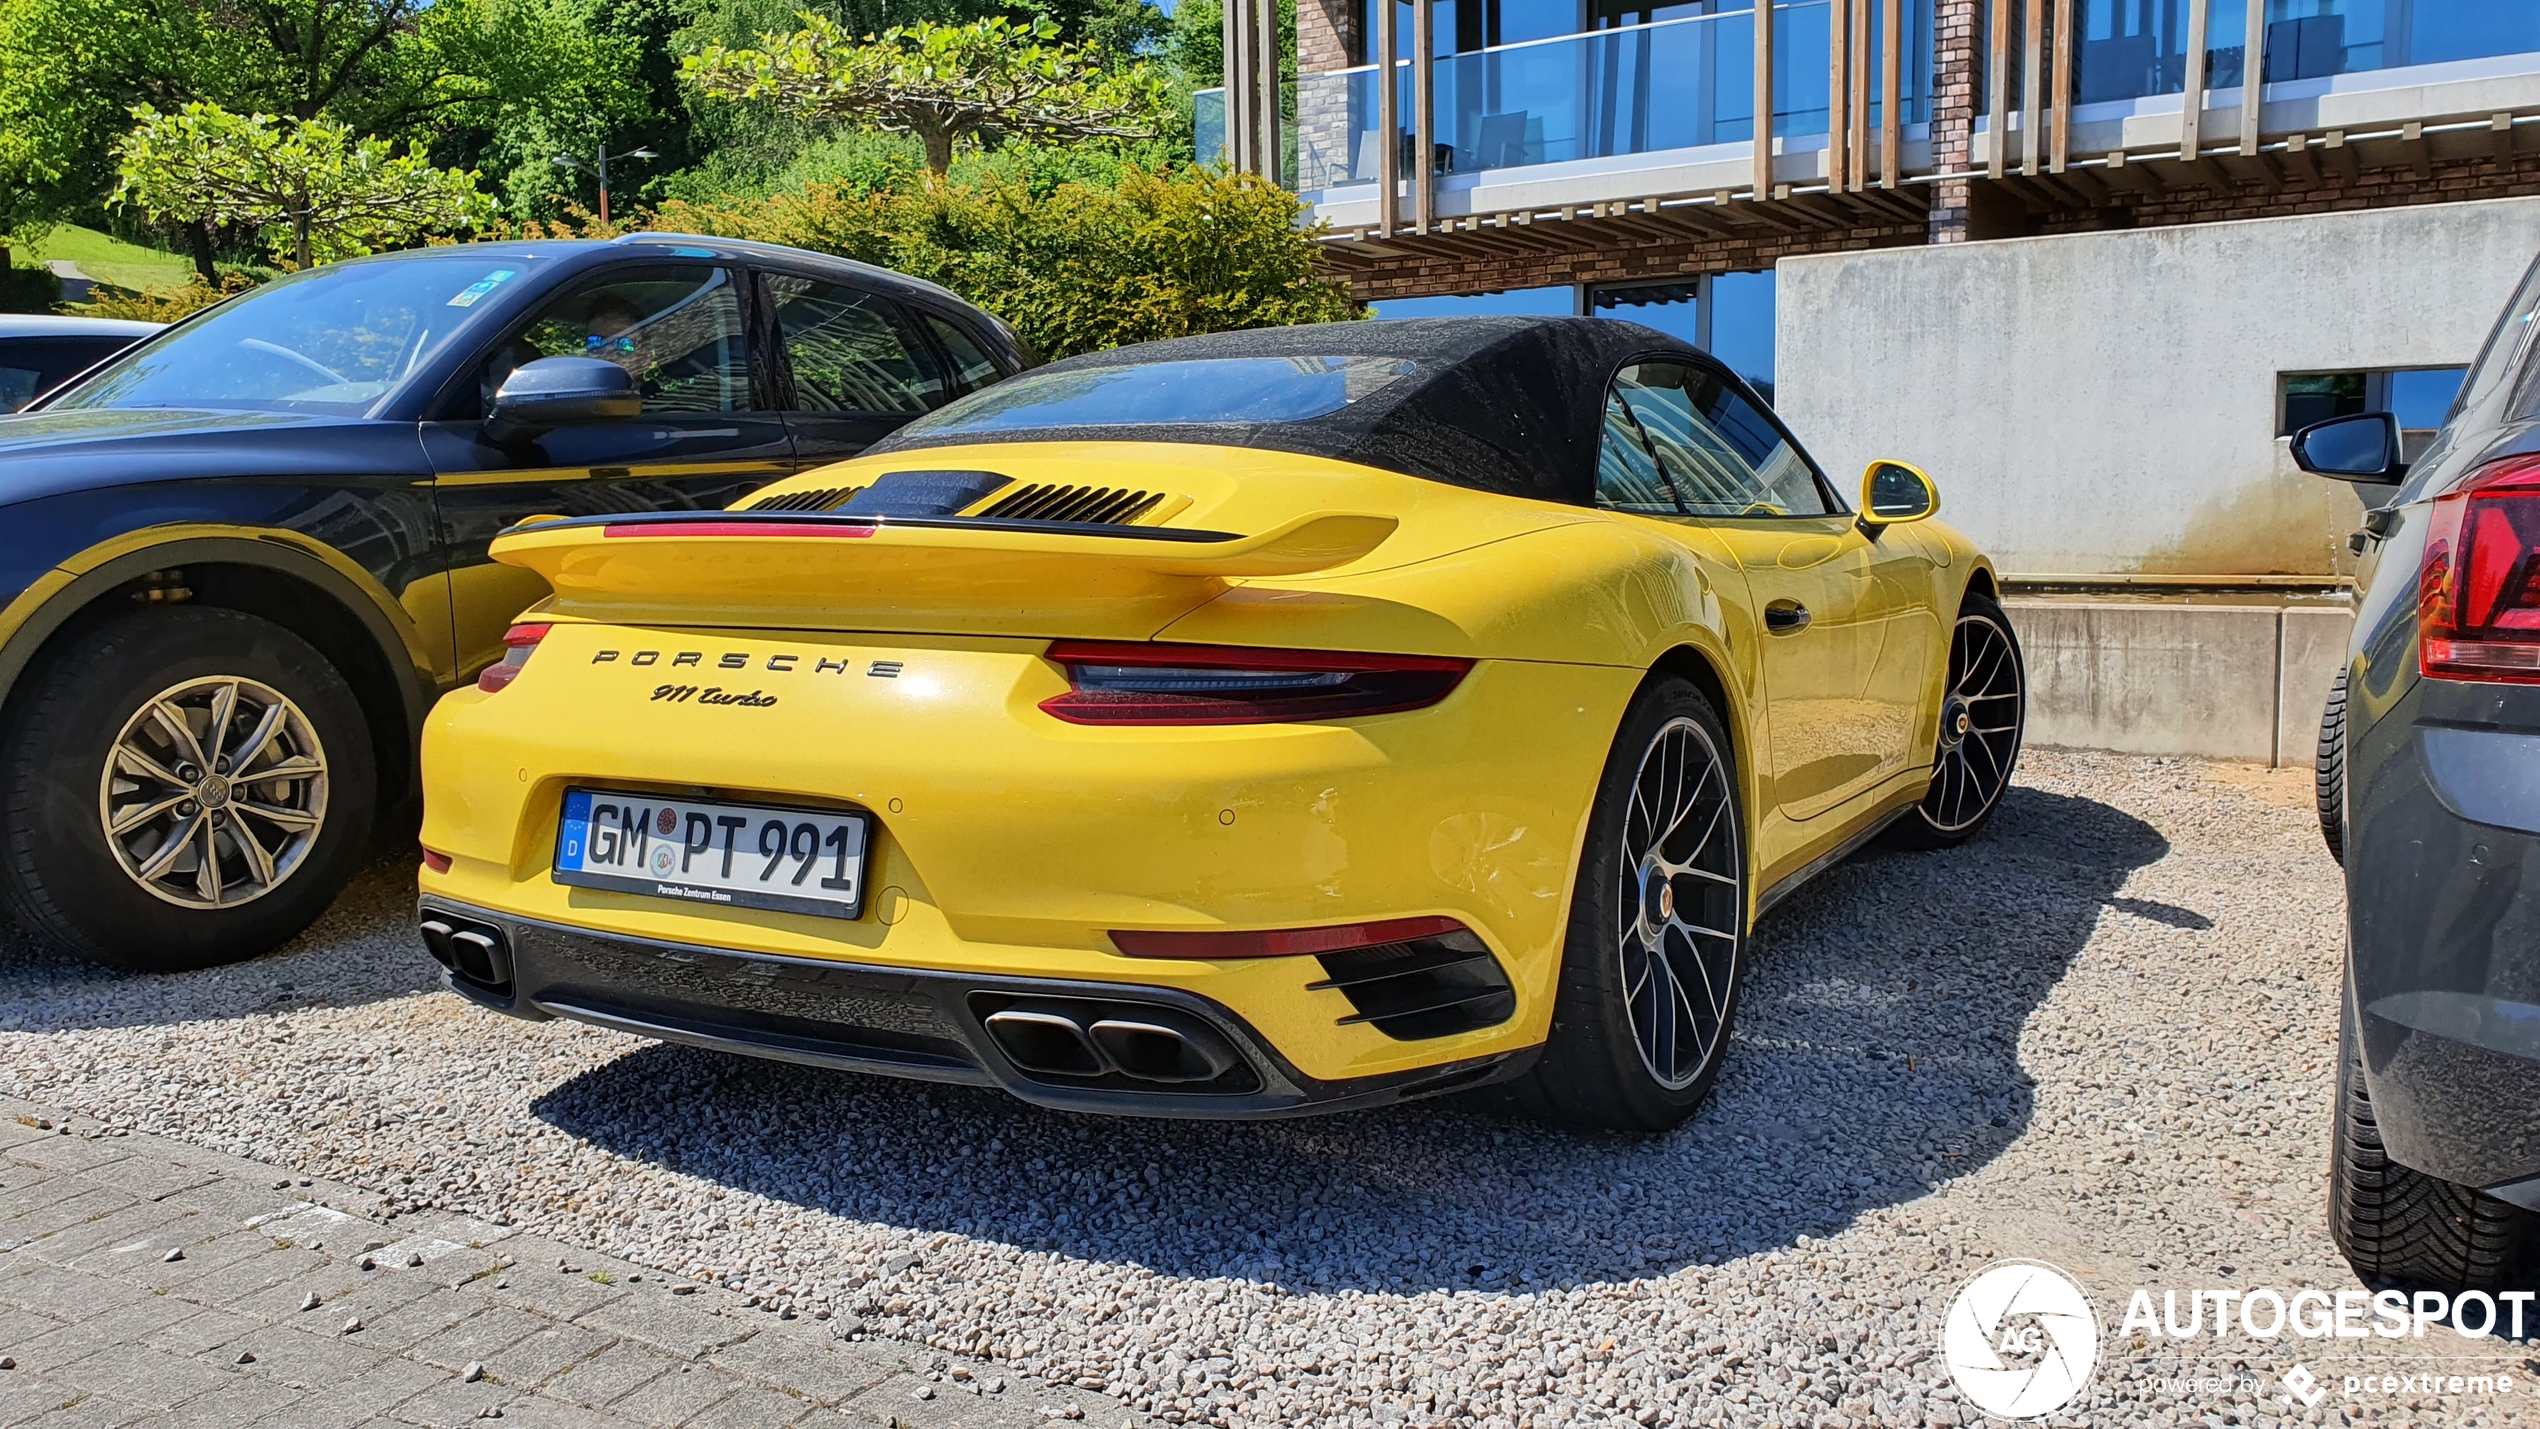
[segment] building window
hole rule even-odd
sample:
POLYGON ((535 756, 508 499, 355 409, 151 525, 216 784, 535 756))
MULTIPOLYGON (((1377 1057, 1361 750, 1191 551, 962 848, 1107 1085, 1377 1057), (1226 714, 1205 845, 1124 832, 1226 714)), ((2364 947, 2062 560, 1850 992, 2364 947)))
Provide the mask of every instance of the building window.
POLYGON ((2440 427, 2467 373, 2464 367, 2285 373, 2280 378, 2278 434, 2287 436, 2311 424, 2336 417, 2386 411, 2398 416, 2403 432, 2429 434, 2440 427))
POLYGON ((1634 321, 1659 330, 1712 354, 1740 375, 1769 402, 1773 394, 1775 298, 1774 273, 1767 271, 1698 276, 1665 283, 1596 288, 1587 307, 1594 316, 1634 321))

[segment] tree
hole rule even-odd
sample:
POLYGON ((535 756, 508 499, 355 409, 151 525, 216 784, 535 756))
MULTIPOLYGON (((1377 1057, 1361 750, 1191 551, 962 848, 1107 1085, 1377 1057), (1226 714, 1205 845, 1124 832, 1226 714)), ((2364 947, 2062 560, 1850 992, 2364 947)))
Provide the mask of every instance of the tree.
POLYGON ((648 122, 647 92, 631 80, 640 60, 641 42, 605 29, 595 11, 611 0, 0 0, 0 206, 55 218, 101 203, 118 182, 110 136, 137 104, 171 113, 194 101, 290 119, 328 118, 369 136, 435 144, 445 166, 505 168, 529 173, 542 191, 551 184, 550 145, 585 148, 606 129, 648 122))
POLYGON ((684 62, 685 75, 705 94, 726 99, 773 101, 781 111, 803 120, 854 122, 919 138, 931 174, 946 176, 956 145, 1012 135, 1039 138, 1144 137, 1153 133, 1164 94, 1162 82, 1140 63, 1106 70, 1085 49, 1057 44, 1059 28, 1045 16, 1021 25, 1000 16, 954 25, 920 21, 858 42, 825 17, 805 13, 804 27, 788 35, 762 34, 763 49, 730 49, 717 42, 684 62))
POLYGON ((910 191, 859 192, 837 184, 759 201, 664 205, 649 222, 665 230, 758 239, 856 258, 942 284, 1014 324, 1043 356, 1053 358, 1125 344, 1200 333, 1351 319, 1361 312, 1343 285, 1322 273, 1319 233, 1297 227, 1297 198, 1251 174, 1191 166, 1156 174, 1131 166, 1111 185, 1064 183, 1046 192, 992 176, 977 185, 931 183, 910 191))
POLYGON ((278 120, 263 114, 243 116, 197 102, 169 115, 143 105, 132 112, 139 126, 116 147, 121 183, 116 195, 156 219, 257 225, 276 255, 305 267, 476 225, 492 218, 492 203, 477 189, 475 172, 437 169, 418 153, 393 158, 386 140, 357 137, 346 127, 321 119, 278 120))

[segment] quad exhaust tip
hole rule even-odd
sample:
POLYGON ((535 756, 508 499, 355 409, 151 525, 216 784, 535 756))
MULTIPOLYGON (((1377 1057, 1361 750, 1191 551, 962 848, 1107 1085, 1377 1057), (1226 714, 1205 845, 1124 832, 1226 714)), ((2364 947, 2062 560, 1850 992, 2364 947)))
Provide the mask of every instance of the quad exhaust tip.
POLYGON ((453 975, 497 993, 508 993, 512 979, 511 959, 505 935, 499 928, 454 917, 436 909, 426 911, 417 928, 430 955, 453 975))
POLYGON ((988 1014, 982 1021, 1000 1050, 1019 1069, 1034 1076, 1082 1079, 1115 1075, 1158 1084, 1213 1083, 1239 1065, 1235 1050, 1221 1035, 1197 1021, 1164 1009, 1120 1004, 1033 1002, 1017 1003, 988 1014))

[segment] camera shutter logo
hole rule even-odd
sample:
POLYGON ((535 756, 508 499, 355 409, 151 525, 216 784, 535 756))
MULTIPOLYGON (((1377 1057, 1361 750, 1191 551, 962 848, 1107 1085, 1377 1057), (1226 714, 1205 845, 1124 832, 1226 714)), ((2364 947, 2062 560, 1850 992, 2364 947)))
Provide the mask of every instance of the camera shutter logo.
POLYGON ((2079 1396, 2096 1366, 2099 1329, 2094 1309, 2079 1285, 2057 1267, 2034 1261, 2004 1261, 1989 1267, 1964 1286, 1949 1308, 1942 1332, 1942 1353, 1956 1387, 1973 1407, 2004 1419, 2026 1419, 2053 1413, 2079 1396))

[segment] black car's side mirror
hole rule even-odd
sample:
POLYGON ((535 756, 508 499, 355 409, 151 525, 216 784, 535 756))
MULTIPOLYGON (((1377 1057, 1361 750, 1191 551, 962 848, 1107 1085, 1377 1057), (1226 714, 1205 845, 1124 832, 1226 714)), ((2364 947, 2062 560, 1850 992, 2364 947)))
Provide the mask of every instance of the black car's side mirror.
POLYGON ((621 366, 601 359, 565 356, 535 359, 516 368, 498 388, 482 431, 487 439, 501 445, 524 440, 561 427, 631 419, 641 414, 642 396, 631 375, 621 366))
POLYGON ((2401 456, 2401 430, 2395 415, 2383 412, 2333 418, 2303 427, 2291 438, 2291 455, 2302 471, 2352 483, 2395 485, 2402 481, 2408 468, 2401 456))

